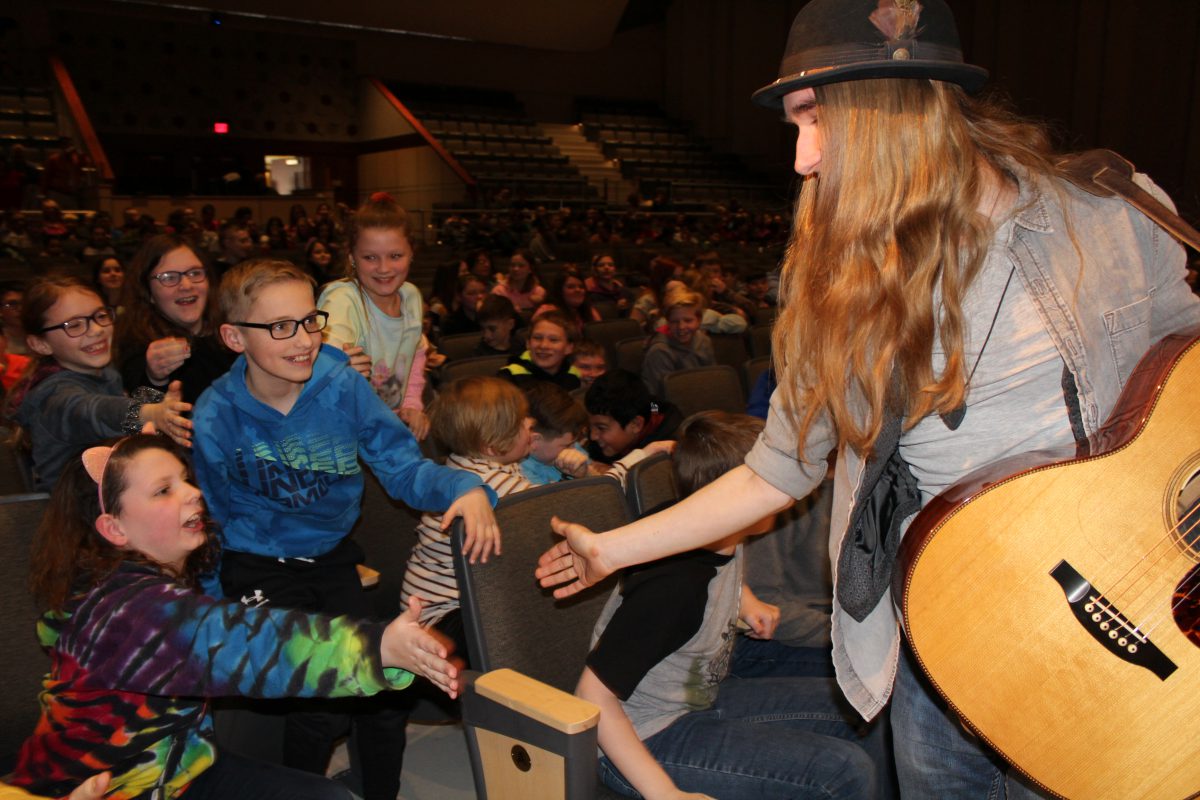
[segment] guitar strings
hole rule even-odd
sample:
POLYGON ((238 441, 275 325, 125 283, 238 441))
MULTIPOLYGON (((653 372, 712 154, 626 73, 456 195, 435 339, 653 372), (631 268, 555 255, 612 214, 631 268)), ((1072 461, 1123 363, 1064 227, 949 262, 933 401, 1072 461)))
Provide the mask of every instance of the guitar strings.
MULTIPOLYGON (((1182 544, 1186 548, 1188 540, 1200 524, 1200 518, 1190 522, 1189 527, 1179 536, 1180 526, 1189 522, 1188 518, 1194 512, 1189 512, 1169 529, 1165 537, 1139 559, 1119 578, 1112 585, 1110 591, 1102 591, 1093 584, 1096 595, 1094 600, 1112 620, 1138 637, 1147 637, 1157 629, 1166 617, 1162 612, 1155 612, 1158 598, 1150 597, 1148 605, 1138 606, 1139 602, 1152 587, 1150 582, 1144 580, 1151 571, 1157 572, 1167 568, 1163 560, 1182 557, 1187 561, 1194 561, 1176 545, 1182 544), (1165 553, 1155 554, 1164 544, 1167 548, 1165 553), (1128 593, 1141 585, 1133 596, 1128 593), (1142 568, 1135 577, 1130 575, 1142 568)), ((1171 605, 1170 614, 1173 620, 1175 610, 1198 590, 1194 585, 1187 595, 1171 605)))
MULTIPOLYGON (((1152 587, 1153 582, 1144 580, 1152 571, 1158 573, 1168 568, 1170 561, 1181 558, 1188 562, 1194 561, 1179 545, 1187 547, 1188 540, 1200 524, 1200 520, 1190 522, 1186 517, 1177 521, 1168 531, 1168 535, 1139 560, 1115 583, 1113 593, 1104 595, 1110 604, 1125 606, 1122 616, 1132 624, 1139 635, 1149 637, 1169 615, 1155 608, 1159 602, 1157 597, 1148 597, 1148 602, 1139 607, 1138 604, 1152 587), (1130 579, 1128 588, 1118 588, 1139 566, 1144 567, 1138 575, 1130 579), (1159 549, 1164 543, 1168 551, 1149 560, 1154 551, 1159 549), (1130 598, 1129 591, 1140 584, 1140 589, 1130 598), (1179 535, 1181 525, 1189 523, 1187 529, 1179 535)), ((1185 596, 1170 605, 1169 616, 1173 620, 1176 609, 1189 598, 1185 596)), ((1112 608, 1106 608, 1111 616, 1112 608)), ((1189 593, 1196 591, 1194 586, 1189 593)))

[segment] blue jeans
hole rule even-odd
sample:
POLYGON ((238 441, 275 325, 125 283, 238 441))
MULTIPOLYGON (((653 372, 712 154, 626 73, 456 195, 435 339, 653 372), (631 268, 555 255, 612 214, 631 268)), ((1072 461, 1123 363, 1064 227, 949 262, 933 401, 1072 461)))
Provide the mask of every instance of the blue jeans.
POLYGON ((740 678, 771 677, 834 677, 834 672, 830 647, 795 647, 773 640, 758 640, 743 635, 737 637, 729 674, 740 678))
MULTIPOLYGON (((734 647, 730 675, 740 678, 779 677, 834 678, 831 649, 827 647, 795 647, 773 640, 759 640, 740 635, 734 647)), ((886 800, 899 797, 891 740, 891 732, 887 709, 869 723, 863 722, 855 711, 844 701, 839 688, 831 680, 826 684, 837 695, 836 700, 841 702, 847 719, 853 721, 861 736, 859 743, 876 764, 877 797, 886 800)))
MULTIPOLYGON (((830 678, 765 678, 743 679, 729 677, 721 683, 715 705, 707 710, 690 712, 643 742, 681 790, 704 793, 722 800, 762 800, 806 798, 862 800, 876 796, 875 764, 861 745, 859 728, 848 720, 838 687, 830 678)), ((602 780, 613 790, 630 797, 641 797, 609 760, 602 756, 599 769, 602 780)))
POLYGON ((325 777, 245 758, 232 753, 219 751, 212 766, 200 774, 190 785, 185 794, 188 800, 235 800, 240 797, 249 800, 353 800, 354 796, 347 788, 325 777))
POLYGON ((921 672, 906 646, 902 652, 891 705, 891 721, 897 769, 902 795, 906 798, 937 798, 941 800, 1029 800, 1048 797, 1031 786, 1014 770, 1007 770, 1004 762, 976 737, 965 729, 954 712, 949 710, 921 672))

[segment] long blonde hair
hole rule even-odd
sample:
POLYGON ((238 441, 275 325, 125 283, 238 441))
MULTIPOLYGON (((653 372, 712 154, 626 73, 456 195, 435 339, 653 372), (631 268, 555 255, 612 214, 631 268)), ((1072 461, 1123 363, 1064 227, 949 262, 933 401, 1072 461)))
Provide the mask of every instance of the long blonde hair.
POLYGON ((1041 128, 1017 117, 997 103, 973 100, 956 86, 934 80, 880 79, 836 83, 815 88, 822 151, 819 174, 804 180, 781 280, 782 312, 773 333, 773 349, 785 405, 799 433, 800 446, 816 416, 827 413, 841 441, 862 453, 870 453, 887 411, 904 413, 906 428, 932 412, 947 413, 963 402, 969 364, 964 363, 963 295, 981 268, 994 232, 994 221, 978 211, 982 197, 1002 184, 1016 185, 1018 172, 1051 175, 1054 169, 1048 138, 1041 128), (944 370, 935 375, 931 361, 936 337, 946 355, 944 370), (898 408, 885 409, 895 369, 899 382, 898 408))

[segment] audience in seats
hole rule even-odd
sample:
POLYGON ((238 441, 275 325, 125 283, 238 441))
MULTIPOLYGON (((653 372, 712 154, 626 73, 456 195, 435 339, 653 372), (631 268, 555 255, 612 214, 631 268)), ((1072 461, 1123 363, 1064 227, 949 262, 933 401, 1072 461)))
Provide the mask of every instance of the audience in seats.
POLYGON ((536 317, 548 311, 559 311, 570 320, 576 329, 577 336, 582 338, 585 324, 602 320, 599 312, 593 307, 583 279, 573 272, 563 271, 556 280, 544 303, 538 307, 533 317, 536 317))
POLYGON ((443 336, 477 332, 481 330, 479 311, 480 305, 488 294, 487 282, 470 272, 458 276, 456 280, 454 299, 449 313, 440 320, 440 332, 443 336))
POLYGON ((535 318, 530 329, 528 349, 519 356, 512 357, 509 364, 500 371, 500 375, 520 386, 536 381, 550 382, 568 391, 579 389, 582 384, 578 372, 572 365, 571 358, 578 335, 573 324, 560 311, 548 311, 535 318))
POLYGON ((9 281, 0 284, 0 330, 9 341, 8 351, 12 353, 23 355, 27 353, 26 332, 22 322, 22 311, 24 299, 24 286, 18 282, 9 281))
POLYGON ((233 267, 254 255, 255 247, 248 224, 237 221, 231 221, 222 226, 219 235, 220 253, 214 261, 214 265, 219 277, 233 267))
POLYGON ((515 332, 519 318, 511 301, 506 297, 495 294, 489 294, 480 301, 476 316, 481 332, 481 341, 473 353, 477 356, 490 356, 495 355, 518 356, 524 352, 524 343, 515 332))
POLYGON ((573 364, 579 374, 581 382, 581 388, 585 391, 590 389, 595 380, 604 374, 608 369, 606 350, 602 345, 584 338, 576 344, 573 360, 573 364))
POLYGON ((523 250, 515 250, 509 260, 509 270, 492 290, 492 293, 506 297, 511 301, 518 312, 528 315, 545 300, 546 292, 533 268, 533 260, 529 253, 523 250))
POLYGON ((591 261, 591 274, 586 281, 587 298, 593 302, 602 301, 613 303, 620 312, 626 312, 630 305, 630 294, 623 282, 616 278, 617 266, 614 258, 611 253, 601 251, 593 255, 591 261))
POLYGON ((651 393, 660 397, 665 396, 664 380, 667 375, 679 370, 711 365, 716 362, 711 341, 700 327, 705 307, 704 298, 698 293, 676 288, 668 292, 662 304, 666 319, 666 333, 655 333, 650 341, 643 360, 642 377, 651 393))
POLYGON ((93 271, 93 284, 106 304, 119 313, 123 310, 123 288, 125 280, 125 272, 121 261, 114 255, 97 259, 94 264, 93 271))
POLYGON ((590 443, 588 449, 589 457, 596 463, 611 464, 630 452, 654 442, 673 439, 676 431, 683 420, 680 411, 672 405, 652 396, 641 379, 632 373, 620 369, 607 372, 595 380, 585 396, 584 403, 588 413, 590 443))

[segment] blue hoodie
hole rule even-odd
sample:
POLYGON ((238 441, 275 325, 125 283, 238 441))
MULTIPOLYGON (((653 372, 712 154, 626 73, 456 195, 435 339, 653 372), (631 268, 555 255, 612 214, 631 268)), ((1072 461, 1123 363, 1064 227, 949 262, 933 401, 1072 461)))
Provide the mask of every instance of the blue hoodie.
MULTIPOLYGON (((228 373, 213 383, 195 403, 194 466, 210 513, 223 529, 223 546, 232 551, 277 557, 315 557, 331 551, 349 532, 359 515, 364 482, 359 457, 367 463, 390 495, 419 510, 442 512, 464 493, 483 484, 477 475, 437 465, 423 457, 411 432, 349 365, 347 356, 337 348, 323 344, 310 378, 287 416, 252 397, 245 384, 246 358, 239 355, 228 373)), ((494 505, 496 494, 485 487, 494 505)))

